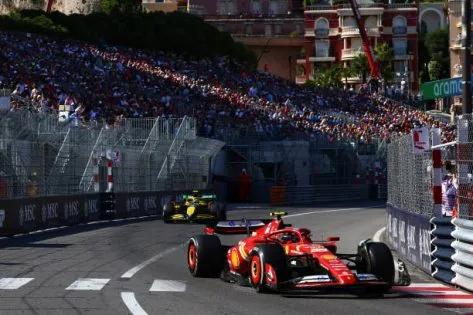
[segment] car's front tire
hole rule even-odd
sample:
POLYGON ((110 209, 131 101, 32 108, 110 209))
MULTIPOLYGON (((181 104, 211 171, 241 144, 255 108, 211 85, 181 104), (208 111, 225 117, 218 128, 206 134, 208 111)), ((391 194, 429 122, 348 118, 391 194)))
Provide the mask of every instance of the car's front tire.
POLYGON ((223 269, 224 257, 222 254, 223 249, 219 238, 215 235, 198 235, 191 238, 188 244, 187 251, 187 262, 190 273, 195 277, 218 277, 223 269))

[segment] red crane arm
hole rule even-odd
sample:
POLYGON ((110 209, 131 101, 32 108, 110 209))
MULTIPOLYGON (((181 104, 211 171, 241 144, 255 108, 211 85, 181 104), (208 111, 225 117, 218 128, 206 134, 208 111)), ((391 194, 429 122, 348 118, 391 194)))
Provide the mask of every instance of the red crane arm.
POLYGON ((48 0, 47 13, 50 13, 51 12, 52 6, 54 2, 54 0, 48 0))
POLYGON ((369 63, 371 72, 371 77, 376 80, 380 79, 380 73, 378 64, 375 61, 375 55, 368 38, 363 19, 361 16, 356 0, 350 0, 351 7, 354 14, 355 19, 357 23, 361 37, 362 37, 363 47, 369 63))

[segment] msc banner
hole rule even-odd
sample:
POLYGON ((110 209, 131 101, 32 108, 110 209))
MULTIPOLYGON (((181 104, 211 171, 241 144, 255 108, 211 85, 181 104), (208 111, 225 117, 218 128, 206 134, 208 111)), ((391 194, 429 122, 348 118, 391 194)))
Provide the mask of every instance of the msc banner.
POLYGON ((191 193, 187 191, 183 192, 169 191, 159 191, 157 192, 115 193, 90 194, 78 195, 45 197, 5 200, 0 200, 0 236, 8 236, 56 227, 71 225, 107 219, 141 217, 156 215, 161 216, 163 205, 171 200, 182 199, 181 195, 191 193))
POLYGON ((400 257, 409 261, 413 264, 430 274, 431 270, 430 241, 430 236, 431 226, 428 218, 423 216, 418 215, 402 210, 396 208, 389 204, 387 204, 387 227, 388 241, 400 256, 400 257))

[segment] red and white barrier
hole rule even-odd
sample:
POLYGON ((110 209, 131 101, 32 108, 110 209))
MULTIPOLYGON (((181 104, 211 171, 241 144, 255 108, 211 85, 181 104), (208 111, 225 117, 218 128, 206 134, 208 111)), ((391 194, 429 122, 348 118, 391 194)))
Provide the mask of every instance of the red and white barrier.
POLYGON ((95 150, 93 153, 92 165, 93 163, 93 182, 94 192, 99 192, 99 167, 98 162, 99 164, 98 154, 95 150))
POLYGON ((113 167, 113 160, 111 159, 107 159, 107 192, 112 192, 113 190, 113 173, 112 175, 113 167))
POLYGON ((432 189, 433 197, 433 210, 434 216, 442 217, 442 153, 440 147, 435 147, 441 145, 441 132, 440 128, 432 128, 432 179, 433 185, 432 189))

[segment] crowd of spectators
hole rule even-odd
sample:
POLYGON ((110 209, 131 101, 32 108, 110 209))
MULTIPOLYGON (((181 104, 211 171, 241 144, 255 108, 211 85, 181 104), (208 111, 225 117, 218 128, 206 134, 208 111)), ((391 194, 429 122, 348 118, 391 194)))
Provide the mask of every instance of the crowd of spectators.
POLYGON ((87 123, 104 121, 109 126, 119 123, 123 118, 192 116, 198 119, 201 136, 225 138, 229 132, 245 130, 262 138, 276 139, 326 137, 330 141, 339 140, 358 143, 369 143, 375 138, 382 138, 408 133, 413 127, 426 125, 443 127, 443 141, 451 141, 454 136, 453 127, 437 121, 426 113, 407 107, 379 96, 333 89, 307 88, 264 73, 248 70, 223 56, 201 60, 192 60, 174 54, 103 45, 92 45, 87 43, 67 40, 57 40, 31 34, 0 32, 0 81, 13 90, 14 101, 11 110, 16 110, 26 103, 39 112, 58 112, 58 105, 69 105, 70 111, 69 120, 87 123))

